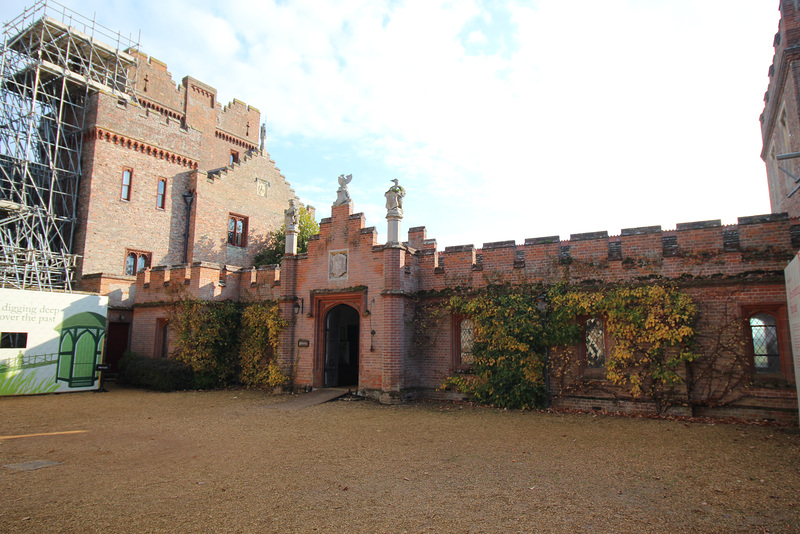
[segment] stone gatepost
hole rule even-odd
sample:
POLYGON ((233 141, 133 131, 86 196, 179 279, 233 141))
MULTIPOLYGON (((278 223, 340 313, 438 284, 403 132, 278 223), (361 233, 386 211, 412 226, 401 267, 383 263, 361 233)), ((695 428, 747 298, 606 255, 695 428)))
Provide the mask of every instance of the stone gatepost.
POLYGON ((294 313, 294 305, 297 300, 296 290, 298 237, 299 229, 299 211, 295 199, 291 199, 289 208, 285 210, 285 252, 281 262, 281 296, 279 300, 280 316, 288 322, 290 326, 282 331, 279 336, 280 352, 282 359, 281 368, 289 376, 294 377, 295 352, 294 341, 295 336, 294 313))

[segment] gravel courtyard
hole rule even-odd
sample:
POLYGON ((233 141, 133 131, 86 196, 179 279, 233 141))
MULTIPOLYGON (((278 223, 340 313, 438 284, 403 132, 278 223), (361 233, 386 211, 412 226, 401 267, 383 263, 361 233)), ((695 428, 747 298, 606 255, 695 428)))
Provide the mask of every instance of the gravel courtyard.
POLYGON ((800 435, 796 429, 584 415, 520 412, 438 403, 386 407, 369 401, 329 403, 296 410, 281 409, 290 397, 243 390, 204 392, 157 393, 114 387, 107 393, 84 393, 0 399, 0 532, 583 532, 800 532, 800 435), (32 470, 37 461, 54 463, 32 470))

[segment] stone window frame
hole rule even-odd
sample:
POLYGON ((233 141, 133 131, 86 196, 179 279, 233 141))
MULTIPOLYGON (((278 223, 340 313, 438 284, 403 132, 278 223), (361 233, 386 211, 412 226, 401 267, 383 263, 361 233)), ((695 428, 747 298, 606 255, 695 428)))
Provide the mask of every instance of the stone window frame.
POLYGON ((122 172, 121 181, 121 185, 120 200, 128 202, 132 199, 132 186, 134 173, 134 169, 130 167, 123 167, 122 172))
POLYGON ((163 177, 158 179, 157 185, 156 202, 156 209, 161 210, 165 210, 166 206, 167 186, 167 179, 163 177), (163 185, 163 191, 162 188, 162 183, 163 185))
POLYGON ((451 366, 454 371, 461 372, 469 372, 474 364, 474 354, 471 347, 474 343, 474 321, 468 316, 455 313, 452 317, 452 357, 451 366), (464 351, 462 330, 465 320, 472 324, 472 337, 470 346, 466 352, 473 356, 471 361, 464 361, 464 351))
POLYGON ((247 239, 249 227, 249 217, 229 212, 227 227, 227 242, 228 246, 232 246, 240 248, 247 248, 247 239), (231 224, 233 221, 233 232, 231 229, 231 224), (241 228, 239 228, 239 223, 241 223, 241 228))
POLYGON ((151 265, 152 253, 147 251, 128 249, 126 247, 123 274, 127 276, 135 276, 141 271, 150 267, 151 265), (129 268, 128 260, 132 258, 133 260, 132 269, 129 268))

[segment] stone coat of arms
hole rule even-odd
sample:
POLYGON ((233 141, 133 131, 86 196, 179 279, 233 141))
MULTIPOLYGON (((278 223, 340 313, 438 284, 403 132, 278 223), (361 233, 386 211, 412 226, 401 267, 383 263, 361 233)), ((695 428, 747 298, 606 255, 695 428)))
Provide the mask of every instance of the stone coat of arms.
POLYGON ((329 258, 329 279, 341 279, 346 277, 348 266, 348 255, 347 251, 331 251, 329 258))

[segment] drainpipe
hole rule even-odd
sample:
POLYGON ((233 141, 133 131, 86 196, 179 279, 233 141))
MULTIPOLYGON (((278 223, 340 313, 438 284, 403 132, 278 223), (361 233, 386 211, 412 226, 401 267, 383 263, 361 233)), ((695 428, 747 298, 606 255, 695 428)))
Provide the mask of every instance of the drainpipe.
POLYGON ((190 219, 191 209, 194 197, 194 191, 188 191, 182 194, 183 199, 186 205, 186 220, 184 238, 184 246, 182 263, 185 264, 188 262, 188 251, 190 228, 190 219))

